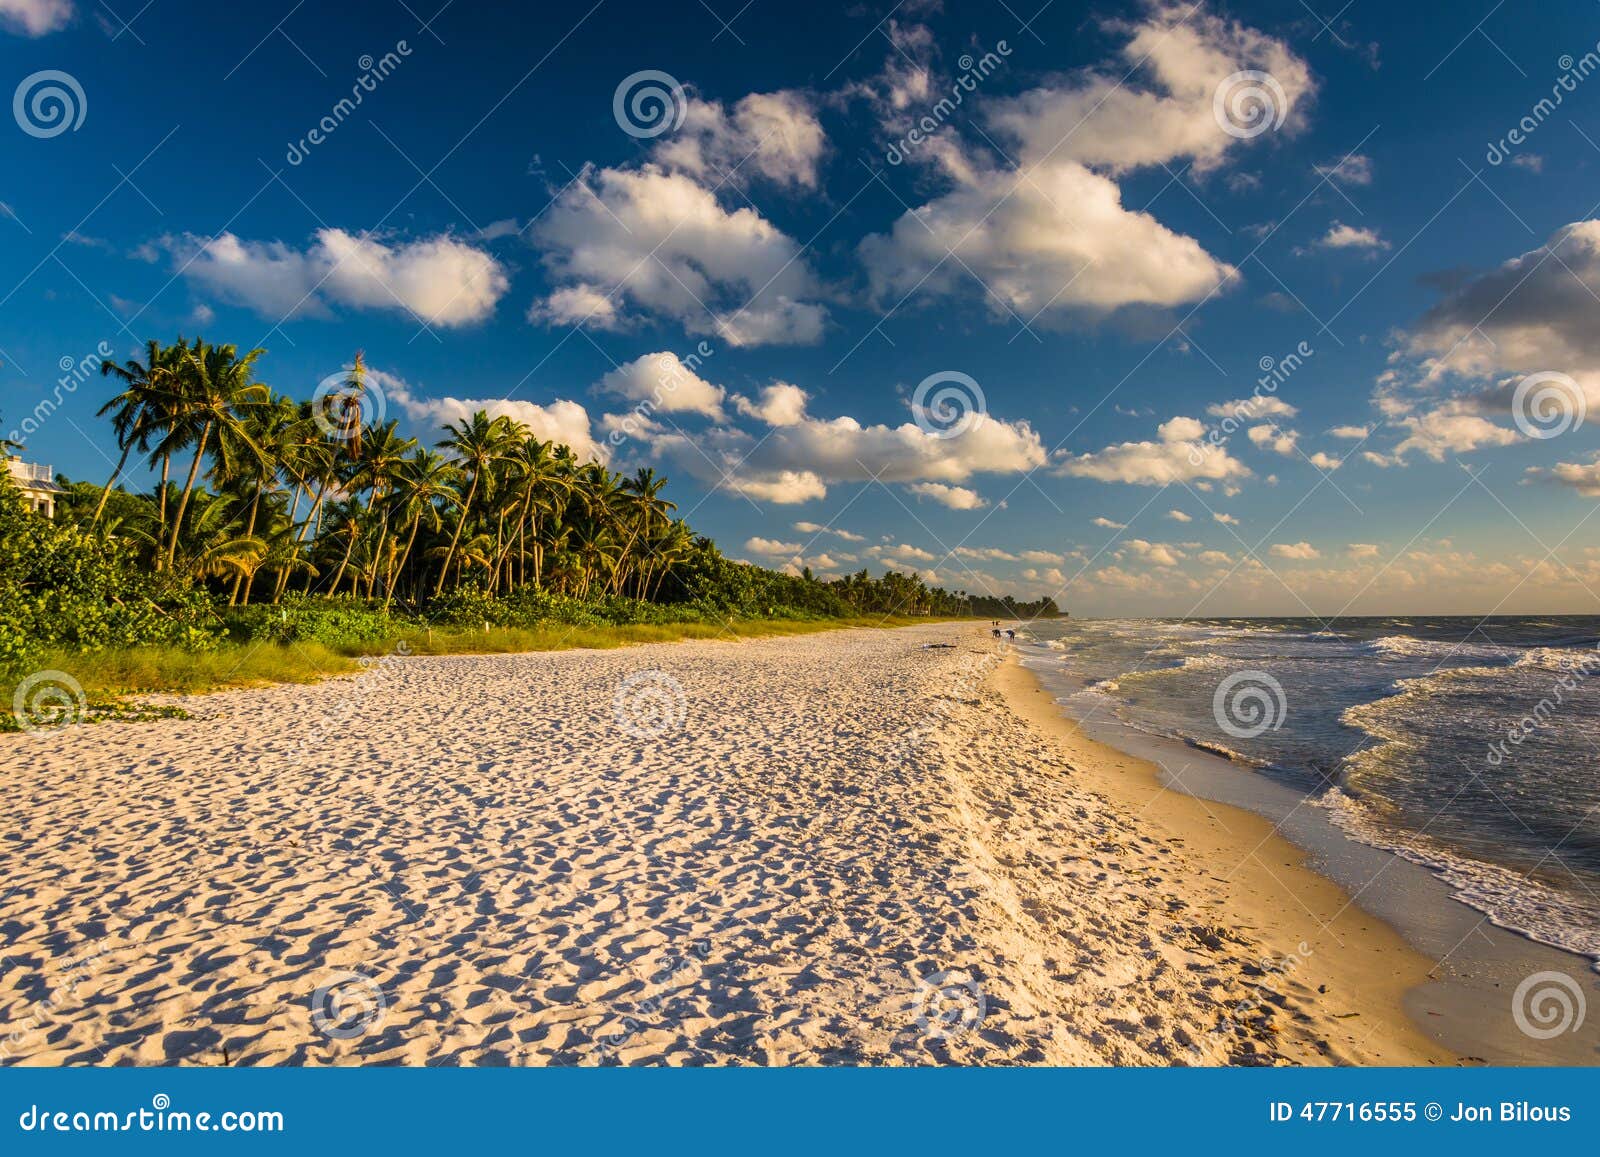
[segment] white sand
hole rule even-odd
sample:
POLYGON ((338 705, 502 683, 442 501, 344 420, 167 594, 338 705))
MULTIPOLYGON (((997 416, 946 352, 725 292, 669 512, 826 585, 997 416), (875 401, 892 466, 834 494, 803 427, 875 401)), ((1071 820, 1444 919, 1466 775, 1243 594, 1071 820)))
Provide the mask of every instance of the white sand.
POLYGON ((1075 783, 1054 746, 983 681, 1000 647, 966 625, 516 656, 395 659, 352 679, 184 699, 193 719, 89 726, 0 740, 9 814, 0 848, 3 1058, 31 1063, 511 1063, 1207 1063, 1280 1054, 1260 1011, 1212 1032, 1248 989, 1256 948, 1194 913, 1182 897, 1183 851, 1075 783), (959 641, 956 650, 920 650, 933 639, 959 641))

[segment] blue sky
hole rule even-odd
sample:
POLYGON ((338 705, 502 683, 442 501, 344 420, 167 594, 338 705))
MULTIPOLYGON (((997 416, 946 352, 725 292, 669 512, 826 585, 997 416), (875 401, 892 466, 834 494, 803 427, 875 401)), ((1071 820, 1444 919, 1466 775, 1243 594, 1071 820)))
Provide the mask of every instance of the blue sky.
POLYGON ((601 2, 512 15, 492 5, 380 2, 306 6, 0 0, 0 65, 18 100, 0 138, 0 433, 17 430, 29 459, 102 480, 116 451, 94 411, 109 391, 98 377, 63 391, 59 366, 183 334, 267 348, 262 380, 302 399, 364 349, 390 416, 424 440, 475 403, 489 403, 622 468, 655 464, 690 521, 738 558, 825 571, 914 567, 950 588, 1048 593, 1081 614, 1596 612, 1600 577, 1596 422, 1580 422, 1600 383, 1600 8, 1591 3, 1250 3, 955 3, 798 10, 762 0, 671 6, 601 2), (28 98, 53 85, 83 114, 66 128, 28 98), (952 426, 916 403, 944 387, 971 403, 952 426))

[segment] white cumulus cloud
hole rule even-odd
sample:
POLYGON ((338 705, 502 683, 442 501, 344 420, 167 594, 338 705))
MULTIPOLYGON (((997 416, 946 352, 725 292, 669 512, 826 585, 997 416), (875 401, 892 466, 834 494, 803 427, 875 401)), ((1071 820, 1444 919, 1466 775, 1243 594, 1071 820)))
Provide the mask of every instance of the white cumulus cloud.
POLYGON ((1335 221, 1326 234, 1316 241, 1317 246, 1326 249, 1382 250, 1390 247, 1374 228, 1352 226, 1335 221))
POLYGON ((988 502, 973 489, 934 482, 912 483, 907 489, 919 497, 928 498, 954 510, 969 510, 980 509, 987 506, 988 502))
POLYGON ((826 148, 826 136, 807 97, 794 91, 752 93, 740 99, 730 110, 718 102, 689 97, 682 124, 669 135, 659 138, 651 158, 663 167, 681 171, 713 185, 751 173, 778 183, 811 190, 817 183, 817 166, 826 148))
POLYGON ((1278 397, 1265 394, 1208 405, 1206 411, 1209 415, 1220 417, 1233 417, 1243 421, 1277 417, 1294 418, 1298 413, 1297 408, 1278 397))
POLYGON ((30 37, 40 37, 65 27, 76 13, 71 0, 0 0, 0 26, 11 32, 30 37))
POLYGON ((712 191, 685 173, 670 172, 652 164, 636 169, 605 168, 586 172, 561 194, 530 232, 556 289, 531 310, 533 319, 569 324, 585 321, 584 303, 599 300, 609 303, 596 317, 609 329, 629 324, 619 301, 641 314, 675 321, 691 333, 714 335, 734 346, 816 342, 822 335, 827 310, 815 300, 819 287, 797 243, 750 206, 726 210, 712 191))
POLYGON ((1098 452, 1069 456, 1059 469, 1066 474, 1106 481, 1142 485, 1164 485, 1201 479, 1222 480, 1250 476, 1250 470, 1219 445, 1209 445, 1200 441, 1206 429, 1197 419, 1180 416, 1158 426, 1158 441, 1127 442, 1110 446, 1098 452))
POLYGON ((723 418, 722 404, 727 392, 701 377, 687 366, 672 351, 644 355, 605 374, 596 387, 597 391, 638 402, 649 402, 659 411, 693 413, 716 419, 723 418))
POLYGON ((1586 462, 1560 462, 1548 468, 1530 467, 1525 472, 1528 479, 1543 479, 1575 490, 1582 496, 1600 499, 1600 454, 1595 454, 1586 462))
POLYGON ((739 413, 762 421, 771 426, 794 426, 805 420, 808 397, 807 392, 795 385, 780 382, 763 387, 758 400, 753 400, 737 394, 732 399, 732 403, 739 413))
POLYGON ((1192 8, 1160 4, 1135 26, 1114 26, 1127 35, 1120 63, 1061 76, 1017 96, 990 100, 983 114, 989 140, 977 147, 943 133, 916 157, 936 167, 948 190, 903 215, 886 234, 870 235, 858 248, 876 298, 894 300, 914 290, 930 296, 968 291, 974 276, 982 282, 992 309, 1048 320, 1103 316, 1127 307, 1172 307, 1201 300, 1238 280, 1238 271, 1143 210, 1126 207, 1116 175, 1188 157, 1203 172, 1242 142, 1222 129, 1214 112, 1216 89, 1234 74, 1251 67, 1273 74, 1286 130, 1298 126, 1300 105, 1313 89, 1307 66, 1280 41, 1192 8))
POLYGON ((770 556, 780 556, 785 557, 798 554, 802 549, 801 544, 784 542, 761 537, 751 537, 744 543, 744 549, 754 554, 770 556))
POLYGON ((330 316, 333 303, 364 309, 389 309, 409 312, 429 323, 452 328, 486 320, 510 284, 503 266, 490 254, 446 235, 393 243, 328 227, 318 231, 312 244, 303 249, 278 241, 248 241, 226 231, 209 239, 190 234, 164 237, 156 245, 170 253, 181 276, 273 320, 303 315, 330 316))
POLYGON ((1299 435, 1297 431, 1286 429, 1269 423, 1250 427, 1247 431, 1248 438, 1254 445, 1267 449, 1284 456, 1294 456, 1299 435))

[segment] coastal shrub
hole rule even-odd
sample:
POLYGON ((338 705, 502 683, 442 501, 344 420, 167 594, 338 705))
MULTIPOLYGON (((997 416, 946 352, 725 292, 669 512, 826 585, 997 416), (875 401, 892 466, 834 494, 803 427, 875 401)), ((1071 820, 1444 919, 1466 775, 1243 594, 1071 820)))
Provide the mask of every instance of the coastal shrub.
POLYGON ((429 603, 420 619, 435 626, 526 628, 531 629, 548 626, 618 626, 699 623, 718 624, 732 618, 778 618, 804 620, 838 617, 849 614, 849 608, 836 598, 817 604, 816 600, 784 601, 785 590, 753 592, 734 600, 704 597, 692 602, 657 603, 627 596, 610 596, 588 600, 529 587, 496 597, 476 588, 462 588, 429 603))
POLYGON ((335 650, 353 648, 385 641, 397 633, 399 622, 380 606, 356 599, 331 599, 291 594, 279 605, 256 605, 232 608, 225 614, 229 636, 239 642, 316 643, 335 650))
POLYGON ((441 626, 480 627, 486 623, 493 627, 535 628, 548 625, 579 626, 599 626, 654 622, 680 622, 683 617, 663 608, 631 598, 614 598, 590 601, 546 590, 523 587, 498 598, 477 588, 461 588, 431 602, 421 617, 429 623, 441 626))
POLYGON ((676 608, 686 604, 708 619, 789 617, 796 618, 845 617, 858 612, 835 589, 800 575, 785 574, 727 559, 707 540, 699 539, 691 556, 674 568, 658 597, 676 608))
POLYGON ((141 571, 131 544, 100 537, 72 525, 61 525, 28 510, 8 479, 0 484, 0 667, 14 669, 31 665, 46 648, 83 653, 144 645, 173 646, 193 651, 213 649, 223 636, 222 625, 206 593, 186 583, 141 571))

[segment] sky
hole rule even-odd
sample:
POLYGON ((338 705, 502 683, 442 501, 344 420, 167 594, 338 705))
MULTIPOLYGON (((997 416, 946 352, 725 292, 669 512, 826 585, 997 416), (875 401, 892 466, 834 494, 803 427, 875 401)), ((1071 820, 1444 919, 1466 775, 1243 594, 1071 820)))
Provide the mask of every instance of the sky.
POLYGON ((12 117, 0 129, 0 434, 72 478, 109 477, 117 446, 96 411, 111 392, 94 365, 181 335, 263 349, 261 380, 305 400, 365 351, 376 410, 428 444, 476 408, 509 415, 622 471, 653 465, 686 518, 734 558, 819 572, 914 570, 947 589, 1043 596, 1088 616, 1600 613, 1600 412, 1600 218, 1600 7, 1589 0, 1203 3, 988 0, 804 6, 721 0, 671 6, 588 0, 521 11, 463 0, 358 0, 336 6, 0 0, 0 79, 13 90, 12 117))

